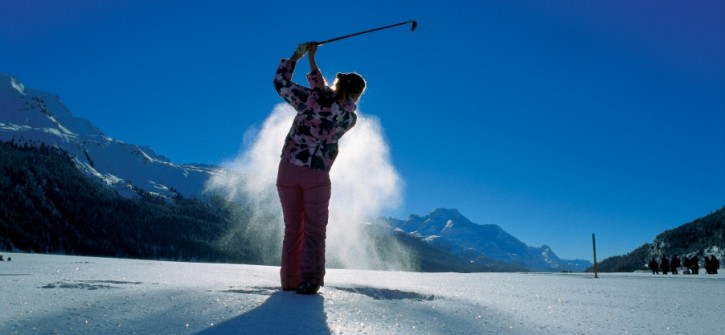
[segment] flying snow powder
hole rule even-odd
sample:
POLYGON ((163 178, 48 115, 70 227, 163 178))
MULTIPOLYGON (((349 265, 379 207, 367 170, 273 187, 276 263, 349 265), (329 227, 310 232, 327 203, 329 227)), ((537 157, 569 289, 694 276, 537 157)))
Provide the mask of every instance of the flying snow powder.
MULTIPOLYGON (((328 265, 349 268, 384 269, 397 269, 408 270, 413 268, 405 250, 389 237, 384 241, 372 238, 365 232, 371 218, 379 216, 384 210, 396 208, 401 201, 402 180, 392 164, 388 145, 385 141, 380 123, 376 118, 367 116, 359 112, 356 126, 346 133, 339 143, 340 151, 331 171, 332 193, 330 204, 330 216, 327 233, 327 253, 328 265), (397 255, 392 260, 389 255, 397 255)), ((253 208, 253 214, 247 223, 246 233, 258 235, 252 240, 259 241, 258 249, 274 255, 267 255, 266 259, 274 259, 281 250, 283 220, 281 207, 275 186, 279 157, 288 131, 296 112, 287 104, 278 104, 259 129, 252 129, 245 134, 245 149, 234 159, 224 164, 224 172, 218 174, 209 181, 206 189, 222 193, 228 200, 253 208)))

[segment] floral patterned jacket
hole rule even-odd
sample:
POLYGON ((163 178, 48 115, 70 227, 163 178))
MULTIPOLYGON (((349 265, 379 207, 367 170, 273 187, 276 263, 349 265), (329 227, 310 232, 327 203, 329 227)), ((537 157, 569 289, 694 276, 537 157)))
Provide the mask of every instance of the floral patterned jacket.
POLYGON ((357 118, 355 111, 357 106, 351 99, 339 105, 332 89, 326 86, 322 74, 318 71, 313 71, 306 75, 310 88, 292 82, 293 73, 296 65, 295 61, 288 59, 282 59, 278 67, 274 80, 274 86, 279 95, 297 111, 291 128, 286 138, 281 156, 282 160, 296 165, 308 167, 329 172, 338 154, 338 142, 343 135, 355 125, 357 118))

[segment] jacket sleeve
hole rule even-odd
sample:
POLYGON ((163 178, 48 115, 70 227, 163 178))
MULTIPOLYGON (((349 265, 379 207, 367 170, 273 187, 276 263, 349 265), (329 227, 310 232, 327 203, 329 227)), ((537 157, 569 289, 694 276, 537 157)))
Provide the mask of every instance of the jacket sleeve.
POLYGON ((318 89, 323 90, 326 85, 325 82, 324 78, 319 70, 315 70, 306 75, 311 90, 318 89))
POLYGON ((296 64, 295 61, 288 59, 282 59, 277 69, 274 79, 274 86, 279 96, 281 97, 295 109, 299 112, 306 109, 306 104, 310 93, 310 89, 292 82, 292 78, 296 64))

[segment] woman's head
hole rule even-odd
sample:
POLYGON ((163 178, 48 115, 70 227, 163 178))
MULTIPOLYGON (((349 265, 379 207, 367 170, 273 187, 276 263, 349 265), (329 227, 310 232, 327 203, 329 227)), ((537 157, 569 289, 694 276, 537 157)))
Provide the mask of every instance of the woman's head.
POLYGON ((338 73, 332 87, 335 91, 338 97, 344 100, 350 99, 356 102, 365 90, 366 84, 365 80, 358 74, 353 72, 354 73, 338 73))

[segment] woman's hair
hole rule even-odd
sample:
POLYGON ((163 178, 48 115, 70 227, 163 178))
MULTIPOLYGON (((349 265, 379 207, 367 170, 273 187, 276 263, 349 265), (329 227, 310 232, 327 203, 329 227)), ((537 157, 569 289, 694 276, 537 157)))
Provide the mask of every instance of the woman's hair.
POLYGON ((341 73, 337 75, 336 80, 334 85, 336 94, 343 99, 352 99, 355 97, 359 97, 364 92, 366 85, 366 81, 358 74, 353 72, 351 73, 341 73))

